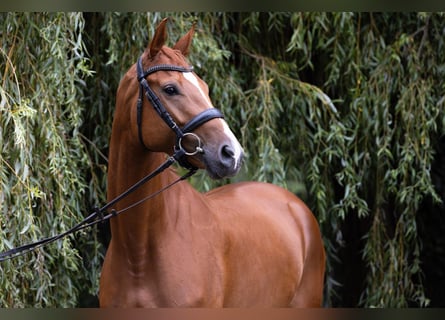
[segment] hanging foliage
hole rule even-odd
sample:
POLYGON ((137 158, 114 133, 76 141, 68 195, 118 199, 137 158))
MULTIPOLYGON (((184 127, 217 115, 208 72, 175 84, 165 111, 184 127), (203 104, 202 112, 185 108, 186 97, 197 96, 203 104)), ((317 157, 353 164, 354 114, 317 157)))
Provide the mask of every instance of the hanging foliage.
MULTIPOLYGON (((92 75, 83 42, 84 20, 82 14, 5 14, 0 15, 1 32, 0 63, 1 76, 0 97, 0 212, 0 250, 5 251, 18 245, 28 243, 65 231, 81 218, 85 209, 84 200, 86 188, 85 170, 87 165, 84 143, 81 137, 83 88, 87 77, 92 75)), ((76 306, 77 294, 83 289, 95 285, 97 274, 82 263, 82 255, 89 255, 91 260, 100 258, 93 236, 86 240, 79 235, 79 249, 88 243, 89 252, 80 253, 73 245, 72 237, 23 256, 0 263, 0 307, 51 306, 76 306)))
MULTIPOLYGON (((329 306, 375 306, 379 307, 426 306, 431 301, 424 288, 425 270, 421 260, 426 251, 419 229, 419 210, 426 199, 440 204, 441 199, 433 185, 432 168, 436 143, 444 132, 445 71, 444 42, 445 18, 439 13, 180 13, 107 13, 1 14, 0 157, 0 251, 58 233, 74 225, 94 206, 105 202, 107 154, 116 91, 120 78, 145 48, 159 21, 168 15, 172 21, 168 25, 171 45, 197 21, 197 31, 189 59, 196 71, 209 85, 214 105, 221 109, 245 148, 246 159, 242 173, 231 180, 212 181, 202 173, 190 179, 197 189, 205 191, 224 183, 242 180, 268 181, 288 188, 306 201, 320 222, 328 255, 325 302, 329 306)), ((95 305, 85 297, 97 295, 99 271, 107 240, 95 229, 0 264, 0 306, 62 306, 95 305)))

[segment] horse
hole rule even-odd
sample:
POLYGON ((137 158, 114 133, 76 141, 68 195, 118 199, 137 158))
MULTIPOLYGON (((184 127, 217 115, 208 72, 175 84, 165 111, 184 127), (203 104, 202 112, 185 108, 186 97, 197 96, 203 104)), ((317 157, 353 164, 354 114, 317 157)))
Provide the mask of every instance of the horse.
MULTIPOLYGON (((162 189, 179 177, 175 168, 168 168, 117 204, 115 210, 131 207, 126 213, 110 219, 111 238, 104 260, 100 277, 99 300, 100 307, 320 307, 322 303, 325 263, 325 253, 318 223, 306 205, 294 194, 278 186, 260 182, 241 182, 229 184, 202 194, 193 188, 186 179, 149 200, 132 207, 139 200, 162 189)), ((208 85, 190 68, 187 57, 195 29, 195 25, 171 47, 165 45, 167 34, 166 28, 167 18, 159 23, 151 41, 138 60, 122 78, 118 87, 109 150, 108 182, 107 197, 113 199, 159 165, 178 148, 185 150, 180 158, 185 165, 205 170, 210 177, 218 179, 236 175, 241 167, 244 151, 219 110, 214 107, 209 96, 208 85)))

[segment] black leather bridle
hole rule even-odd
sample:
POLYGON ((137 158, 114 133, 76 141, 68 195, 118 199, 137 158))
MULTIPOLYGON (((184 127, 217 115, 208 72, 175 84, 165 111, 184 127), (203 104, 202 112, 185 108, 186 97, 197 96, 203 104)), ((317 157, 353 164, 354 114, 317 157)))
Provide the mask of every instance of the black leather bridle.
POLYGON ((142 116, 143 96, 145 90, 145 95, 154 109, 161 118, 176 135, 176 142, 174 148, 176 156, 174 156, 180 165, 188 169, 196 169, 187 160, 185 156, 204 152, 202 151, 200 138, 195 134, 192 131, 206 122, 215 118, 225 118, 219 109, 213 108, 207 109, 198 114, 181 128, 176 123, 161 102, 159 98, 150 87, 146 78, 155 72, 162 71, 193 72, 193 67, 184 67, 173 65, 163 64, 150 67, 144 71, 142 63, 142 55, 137 62, 137 78, 140 84, 139 97, 137 103, 137 118, 138 132, 140 143, 147 149, 142 137, 142 116), (185 150, 182 145, 182 139, 186 136, 191 136, 198 142, 195 150, 191 152, 185 150))
POLYGON ((166 124, 176 133, 176 139, 173 155, 152 172, 147 175, 115 198, 110 201, 101 208, 97 207, 86 218, 76 225, 65 232, 28 244, 17 247, 4 252, 0 252, 0 262, 10 259, 31 251, 37 248, 60 239, 76 232, 113 218, 142 203, 156 196, 181 181, 186 179, 195 173, 197 169, 187 161, 186 156, 194 155, 203 152, 200 138, 195 134, 191 132, 195 129, 211 119, 224 117, 222 113, 217 109, 213 108, 207 109, 197 115, 181 128, 176 123, 162 104, 160 100, 150 87, 146 79, 151 74, 160 71, 192 72, 192 67, 187 68, 173 65, 158 65, 151 67, 144 71, 140 57, 137 63, 137 77, 140 84, 140 90, 137 105, 137 122, 139 139, 144 148, 147 148, 144 143, 142 135, 142 116, 143 96, 144 90, 147 98, 153 107, 166 124), (172 165, 175 161, 189 170, 188 172, 174 181, 157 191, 122 209, 118 210, 114 209, 114 205, 172 165), (195 137, 197 145, 193 151, 188 151, 183 148, 182 143, 182 139, 187 136, 195 137))

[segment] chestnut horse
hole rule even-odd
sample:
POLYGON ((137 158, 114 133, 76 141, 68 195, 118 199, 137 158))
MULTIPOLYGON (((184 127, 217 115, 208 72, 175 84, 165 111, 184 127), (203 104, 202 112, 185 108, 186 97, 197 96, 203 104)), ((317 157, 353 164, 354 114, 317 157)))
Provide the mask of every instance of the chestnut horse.
MULTIPOLYGON (((181 307, 185 306, 228 307, 279 307, 283 306, 312 307, 321 306, 325 266, 325 255, 318 224, 312 213, 298 197, 281 188, 267 183, 245 182, 223 186, 204 194, 197 191, 185 180, 153 198, 110 220, 112 237, 106 255, 100 279, 100 305, 122 307, 181 307)), ((159 166, 178 145, 177 128, 188 126, 193 133, 182 137, 178 147, 186 149, 185 159, 189 165, 206 170, 212 178, 222 178, 237 174, 242 162, 243 150, 222 116, 213 106, 208 94, 208 87, 190 68, 186 59, 194 31, 194 27, 171 48, 164 45, 166 38, 166 19, 158 27, 152 40, 137 64, 133 65, 121 80, 118 90, 110 146, 108 180, 108 196, 111 200, 159 166), (151 102, 140 93, 150 89, 154 97, 151 102), (165 112, 159 112, 153 103, 161 105, 165 112)), ((179 177, 173 169, 167 169, 117 204, 114 209, 120 210, 159 190, 179 177)))

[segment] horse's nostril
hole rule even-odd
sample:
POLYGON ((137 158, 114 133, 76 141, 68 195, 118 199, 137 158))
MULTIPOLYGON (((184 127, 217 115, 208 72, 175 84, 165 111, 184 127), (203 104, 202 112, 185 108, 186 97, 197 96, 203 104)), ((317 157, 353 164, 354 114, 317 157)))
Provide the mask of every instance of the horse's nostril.
POLYGON ((235 152, 233 148, 229 145, 223 145, 220 150, 220 154, 219 158, 221 165, 227 168, 231 168, 234 166, 235 160, 235 152))
POLYGON ((233 159, 235 154, 235 153, 232 147, 228 145, 224 145, 221 153, 224 158, 228 158, 233 159))

